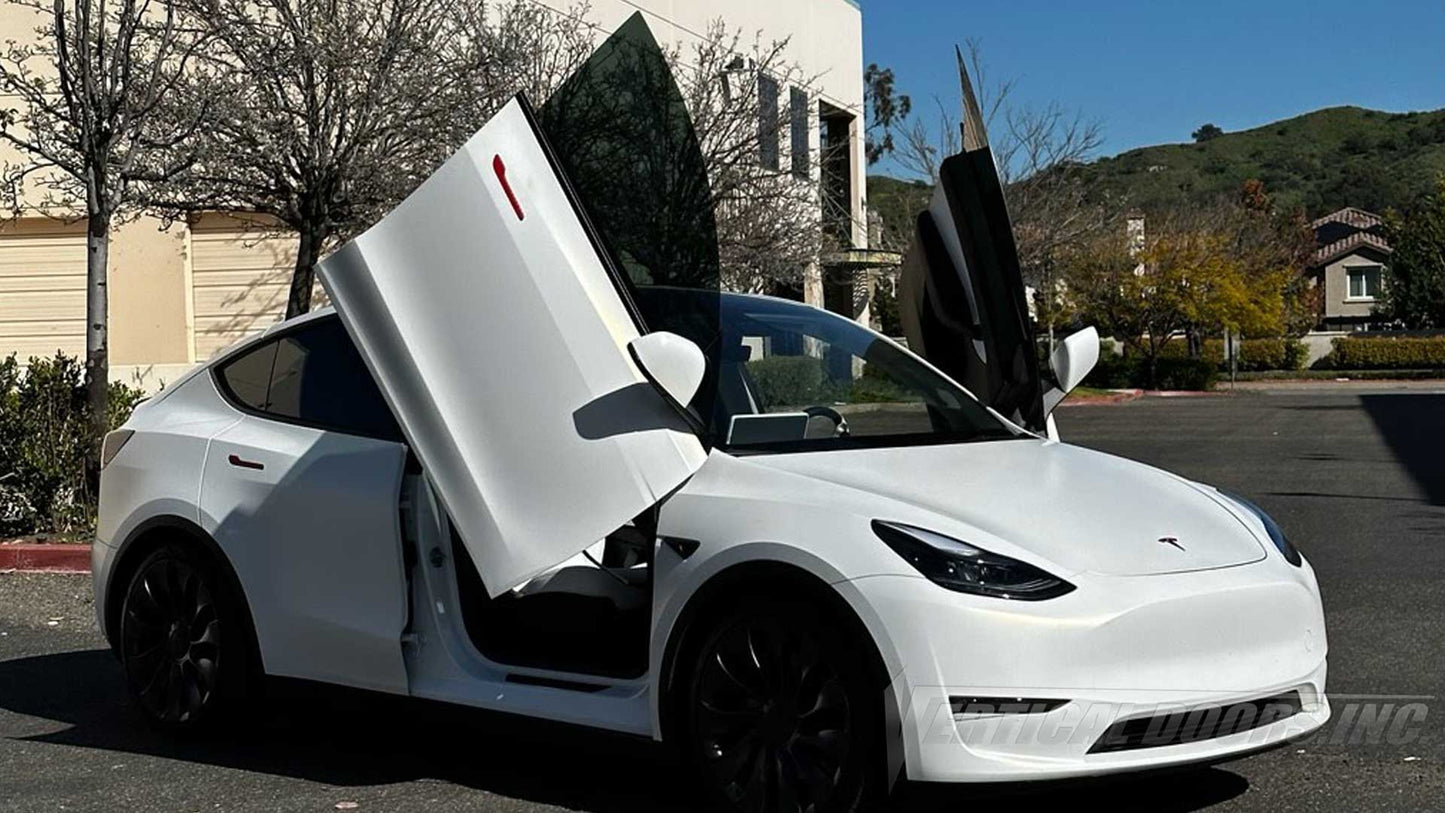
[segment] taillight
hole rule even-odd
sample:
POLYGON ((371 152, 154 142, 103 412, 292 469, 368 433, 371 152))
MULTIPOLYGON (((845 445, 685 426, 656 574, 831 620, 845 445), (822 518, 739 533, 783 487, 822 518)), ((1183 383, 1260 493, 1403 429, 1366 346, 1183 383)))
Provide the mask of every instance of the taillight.
POLYGON ((104 469, 134 434, 134 430, 126 429, 118 429, 108 433, 103 439, 101 458, 101 468, 104 469))

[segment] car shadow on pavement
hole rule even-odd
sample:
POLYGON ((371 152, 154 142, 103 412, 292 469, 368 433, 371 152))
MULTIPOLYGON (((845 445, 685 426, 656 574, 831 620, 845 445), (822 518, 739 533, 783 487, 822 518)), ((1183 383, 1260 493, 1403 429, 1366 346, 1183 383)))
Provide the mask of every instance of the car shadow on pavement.
POLYGON ((1421 394, 1405 395, 1361 395, 1360 403, 1400 464, 1420 488, 1430 503, 1437 506, 1445 505, 1445 433, 1442 429, 1442 420, 1445 416, 1445 396, 1421 394))
MULTIPOLYGON (((0 661, 0 709, 30 718, 22 727, 45 734, 0 730, 0 736, 34 742, 148 756, 347 787, 376 786, 423 780, 443 781, 506 797, 571 808, 605 811, 695 810, 695 800, 677 756, 652 742, 580 728, 402 698, 311 687, 286 686, 271 695, 244 725, 208 736, 180 736, 148 727, 125 695, 120 667, 107 650, 95 649, 0 661)), ((1036 789, 1013 785, 966 789, 953 786, 908 786, 898 796, 896 807, 911 810, 954 810, 986 800, 1006 802, 1011 810, 1043 810, 1085 802, 1116 810, 1185 811, 1201 809, 1238 796, 1249 788, 1246 779, 1216 767, 1173 774, 1044 786, 1036 789)))

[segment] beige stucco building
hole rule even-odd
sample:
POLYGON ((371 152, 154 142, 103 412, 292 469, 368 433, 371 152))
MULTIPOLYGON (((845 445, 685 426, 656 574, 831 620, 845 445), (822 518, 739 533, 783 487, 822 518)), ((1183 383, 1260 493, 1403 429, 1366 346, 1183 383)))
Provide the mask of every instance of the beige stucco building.
MULTIPOLYGON (((118 227, 112 234, 109 274, 111 379, 154 388, 231 343, 276 321, 283 315, 294 247, 286 236, 267 236, 233 218, 213 214, 165 227, 155 218, 141 217, 118 227)), ((642 10, 661 39, 687 50, 715 20, 763 41, 788 40, 787 58, 813 79, 807 88, 777 88, 782 105, 806 105, 808 149, 816 152, 824 142, 844 149, 830 149, 831 161, 811 162, 830 174, 835 226, 855 247, 866 247, 861 11, 852 0, 593 0, 589 14, 601 39, 633 13, 642 10)), ((39 198, 33 194, 18 218, 0 222, 0 358, 15 353, 22 359, 59 352, 83 356, 85 337, 85 223, 63 220, 64 213, 41 211, 39 198)), ((0 3, 0 31, 4 37, 31 37, 36 19, 28 10, 0 3)), ((820 305, 835 298, 825 287, 819 269, 810 269, 805 298, 820 305)), ((571 0, 521 0, 560 9, 573 8, 571 0)), ((0 163, 24 159, 0 145, 0 163)), ((791 133, 783 132, 783 156, 789 155, 791 133)), ((0 107, 12 106, 15 99, 0 95, 0 107)))

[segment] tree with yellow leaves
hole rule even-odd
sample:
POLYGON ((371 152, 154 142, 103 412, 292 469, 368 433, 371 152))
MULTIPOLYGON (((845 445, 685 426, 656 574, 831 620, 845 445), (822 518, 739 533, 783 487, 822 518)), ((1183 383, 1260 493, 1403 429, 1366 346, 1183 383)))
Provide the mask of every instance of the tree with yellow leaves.
POLYGON ((1124 343, 1127 353, 1139 355, 1151 387, 1157 382, 1159 356, 1168 342, 1182 336, 1218 335, 1227 330, 1252 338, 1284 335, 1288 316, 1287 295, 1301 272, 1303 257, 1292 228, 1246 198, 1207 209, 1173 213, 1150 221, 1145 235, 1120 233, 1108 235, 1080 247, 1065 260, 1068 290, 1083 319, 1124 343))

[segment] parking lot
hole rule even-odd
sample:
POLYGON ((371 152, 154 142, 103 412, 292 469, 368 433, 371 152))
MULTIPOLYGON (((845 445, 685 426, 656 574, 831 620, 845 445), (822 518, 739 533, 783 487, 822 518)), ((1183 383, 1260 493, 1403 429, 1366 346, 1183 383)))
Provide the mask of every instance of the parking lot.
MULTIPOLYGON (((1121 810, 1432 810, 1445 798, 1445 483, 1445 386, 1351 388, 1322 385, 1206 397, 1146 398, 1116 406, 1065 406, 1057 418, 1065 440, 1148 462, 1247 496, 1271 512, 1311 561, 1321 580, 1329 626, 1330 690, 1336 719, 1316 738, 1238 762, 1179 774, 1031 790, 910 788, 906 800, 910 809, 960 809, 977 806, 1027 810, 1093 803, 1121 810)), ((558 808, 605 811, 689 809, 690 798, 671 755, 644 743, 589 732, 377 698, 328 695, 279 699, 255 725, 228 738, 183 741, 146 729, 124 701, 121 674, 94 627, 88 577, 11 574, 0 576, 0 810, 536 810, 558 808)))

